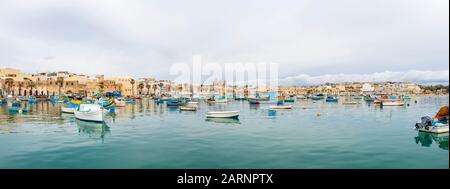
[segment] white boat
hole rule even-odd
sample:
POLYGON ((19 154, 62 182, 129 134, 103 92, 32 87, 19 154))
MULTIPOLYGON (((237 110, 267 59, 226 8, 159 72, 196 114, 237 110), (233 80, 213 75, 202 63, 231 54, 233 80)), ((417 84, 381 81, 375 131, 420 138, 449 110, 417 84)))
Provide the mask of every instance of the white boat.
POLYGON ((344 102, 341 104, 352 105, 361 104, 359 102, 347 101, 349 102, 344 102))
POLYGON ((118 98, 114 99, 114 100, 116 107, 122 107, 126 106, 126 102, 124 101, 122 100, 124 99, 116 99, 118 98))
POLYGON ((402 101, 383 101, 382 104, 384 106, 403 106, 405 103, 402 101))
POLYGON ((238 111, 218 111, 216 112, 207 112, 207 118, 236 118, 238 117, 240 112, 238 111))
POLYGON ((293 105, 278 105, 276 106, 269 106, 269 109, 293 109, 293 105))
POLYGON ((199 103, 200 102, 191 101, 187 103, 190 105, 198 105, 199 103))
POLYGON ((61 108, 61 112, 64 113, 74 114, 74 112, 76 108, 62 107, 61 108))
POLYGON ((103 111, 101 106, 96 104, 80 104, 78 108, 74 111, 75 117, 80 120, 86 121, 99 122, 103 122, 104 120, 103 111))
POLYGON ((438 123, 436 124, 434 125, 436 126, 431 126, 423 128, 421 128, 418 130, 422 132, 437 133, 448 133, 449 131, 449 125, 447 124, 438 123))
POLYGON ((228 103, 228 100, 226 99, 219 99, 221 100, 216 100, 215 103, 228 103))
POLYGON ((198 107, 196 106, 180 106, 180 110, 183 111, 197 111, 198 107))

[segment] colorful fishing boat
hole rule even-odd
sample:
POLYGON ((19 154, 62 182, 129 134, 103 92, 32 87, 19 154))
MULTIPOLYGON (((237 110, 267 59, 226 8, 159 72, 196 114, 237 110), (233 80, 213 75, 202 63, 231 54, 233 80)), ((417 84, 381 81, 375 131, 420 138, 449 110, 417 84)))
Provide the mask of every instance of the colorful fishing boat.
POLYGON ((368 96, 364 96, 364 101, 369 102, 375 102, 376 98, 371 96, 372 95, 366 95, 368 96))
POLYGON ((312 96, 311 99, 316 101, 321 100, 323 100, 325 98, 323 94, 319 94, 312 96))
POLYGON ((186 104, 181 101, 177 99, 169 99, 171 100, 167 101, 167 103, 166 103, 168 107, 176 107, 184 105, 184 104, 186 104))
POLYGON ((326 101, 327 102, 338 102, 338 98, 334 96, 327 96, 326 101))
POLYGON ((97 104, 80 104, 78 107, 74 112, 75 118, 83 121, 100 122, 104 122, 104 118, 103 111, 101 106, 97 104))
POLYGON ((0 98, 0 105, 2 105, 7 104, 7 100, 2 98, 0 98))
POLYGON ((81 101, 79 100, 74 100, 76 99, 72 100, 71 100, 67 106, 61 106, 61 112, 64 113, 74 114, 75 109, 77 109, 79 105, 80 103, 81 105, 81 101))
POLYGON ((294 103, 296 98, 293 96, 288 97, 290 98, 286 98, 285 97, 284 102, 289 103, 294 103))

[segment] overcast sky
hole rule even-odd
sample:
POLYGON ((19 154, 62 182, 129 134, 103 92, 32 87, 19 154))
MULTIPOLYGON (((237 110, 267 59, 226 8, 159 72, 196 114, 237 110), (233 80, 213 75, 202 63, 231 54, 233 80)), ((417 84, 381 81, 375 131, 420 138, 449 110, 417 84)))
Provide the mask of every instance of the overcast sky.
POLYGON ((279 77, 293 84, 300 84, 313 80, 359 80, 378 77, 382 73, 388 78, 398 78, 400 74, 404 80, 419 82, 439 82, 448 83, 449 57, 449 0, 338 0, 280 0, 228 0, 224 1, 204 0, 117 1, 111 0, 76 0, 72 1, 50 0, 29 1, 23 0, 0 0, 0 67, 15 67, 27 72, 63 70, 80 73, 130 76, 139 77, 149 76, 165 79, 173 79, 169 72, 170 65, 179 62, 191 63, 193 54, 202 55, 205 62, 229 63, 240 62, 274 62, 279 64, 279 77))

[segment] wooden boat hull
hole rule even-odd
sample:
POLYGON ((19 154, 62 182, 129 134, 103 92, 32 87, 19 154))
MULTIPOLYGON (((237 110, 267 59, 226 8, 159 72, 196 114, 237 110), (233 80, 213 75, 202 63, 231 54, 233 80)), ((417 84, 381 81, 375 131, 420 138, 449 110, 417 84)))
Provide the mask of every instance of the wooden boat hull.
POLYGON ((219 112, 208 112, 206 116, 208 118, 237 118, 239 116, 240 112, 238 111, 223 111, 219 112))
POLYGON ((197 111, 198 108, 193 106, 180 106, 180 111, 197 111))
POLYGON ((404 106, 405 103, 403 102, 390 102, 386 101, 388 102, 382 102, 380 103, 384 106, 404 106))
POLYGON ((443 133, 447 133, 449 132, 449 128, 448 123, 447 125, 441 126, 431 126, 427 129, 428 128, 422 128, 418 130, 421 132, 436 133, 438 134, 443 133))
POLYGON ((284 105, 280 106, 270 106, 269 109, 274 110, 280 110, 293 109, 293 106, 291 105, 284 105))
POLYGON ((104 121, 103 111, 100 105, 92 104, 81 104, 79 108, 74 111, 75 118, 76 118, 83 121, 102 122, 104 121))

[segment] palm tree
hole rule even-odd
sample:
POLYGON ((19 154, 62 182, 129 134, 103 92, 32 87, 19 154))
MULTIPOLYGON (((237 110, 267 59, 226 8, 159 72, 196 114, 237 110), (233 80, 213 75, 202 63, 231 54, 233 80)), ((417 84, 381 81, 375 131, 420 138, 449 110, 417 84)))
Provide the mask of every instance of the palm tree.
POLYGON ((36 85, 36 83, 30 79, 27 78, 26 81, 27 79, 27 85, 29 89, 30 87, 30 93, 29 93, 31 97, 33 95, 32 90, 33 92, 33 89, 36 85))
POLYGON ((160 90, 160 95, 162 95, 162 91, 163 83, 159 83, 158 85, 160 90))
POLYGON ((157 84, 153 84, 152 87, 153 91, 153 95, 155 95, 157 87, 157 84))
POLYGON ((147 95, 149 95, 151 86, 150 84, 146 83, 145 88, 146 86, 147 91, 147 95))
POLYGON ((5 86, 7 87, 6 90, 7 94, 11 93, 11 89, 14 83, 14 80, 11 78, 7 78, 5 81, 5 86))
POLYGON ((131 78, 130 83, 132 86, 132 96, 134 96, 134 87, 135 81, 136 80, 132 79, 131 78))
POLYGON ((138 84, 139 94, 142 94, 142 91, 144 87, 144 84, 141 82, 138 84))
POLYGON ((98 83, 99 88, 100 86, 100 91, 103 91, 104 89, 105 83, 102 81, 98 83))
POLYGON ((58 77, 57 79, 57 83, 59 84, 58 88, 59 86, 58 91, 59 95, 61 95, 61 89, 63 86, 64 82, 64 78, 62 77, 58 77))

